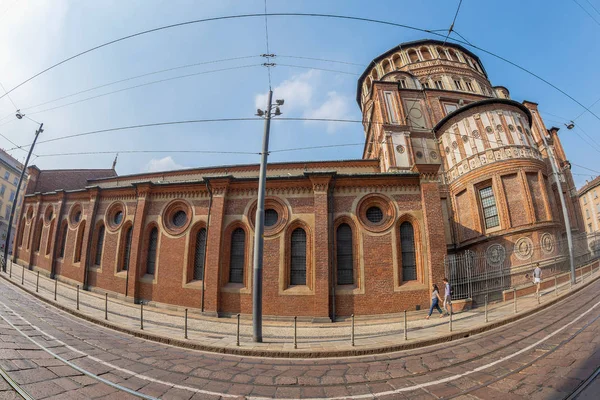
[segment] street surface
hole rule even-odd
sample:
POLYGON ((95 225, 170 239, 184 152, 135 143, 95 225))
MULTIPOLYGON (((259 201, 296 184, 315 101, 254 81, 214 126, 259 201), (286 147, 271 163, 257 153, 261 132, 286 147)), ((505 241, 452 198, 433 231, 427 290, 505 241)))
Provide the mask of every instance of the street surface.
MULTIPOLYGON (((462 399, 565 399, 594 373, 600 364, 600 280, 572 296, 540 313, 486 333, 452 342, 414 350, 363 357, 316 359, 279 359, 233 356, 187 350, 144 340, 94 325, 63 312, 26 294, 4 280, 0 280, 0 367, 34 399, 80 399, 95 398, 120 399, 139 398, 125 390, 135 391, 146 398, 177 399, 266 398, 411 399, 457 398, 462 399)), ((5 381, 0 380, 0 399, 20 398, 5 381)), ((581 393, 580 398, 595 398, 599 386, 597 378, 581 393)))

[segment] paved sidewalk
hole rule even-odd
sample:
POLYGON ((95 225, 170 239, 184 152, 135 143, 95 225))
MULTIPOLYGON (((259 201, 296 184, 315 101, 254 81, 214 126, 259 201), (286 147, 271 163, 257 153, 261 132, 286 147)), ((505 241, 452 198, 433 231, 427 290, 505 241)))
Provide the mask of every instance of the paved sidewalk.
POLYGON ((502 325, 534 311, 548 306, 600 277, 597 271, 584 277, 584 283, 579 277, 577 283, 571 287, 569 283, 560 285, 556 294, 554 288, 541 292, 540 305, 534 295, 517 298, 517 314, 515 314, 513 301, 490 304, 488 308, 488 322, 486 323, 483 307, 454 314, 450 331, 450 317, 439 318, 436 312, 430 320, 424 320, 428 310, 408 312, 406 340, 404 336, 404 317, 396 317, 381 319, 356 319, 355 324, 354 346, 351 341, 351 321, 320 324, 304 322, 297 323, 297 348, 294 347, 294 329, 292 321, 265 321, 263 327, 263 343, 253 343, 251 320, 247 318, 240 319, 239 346, 236 345, 237 322, 235 318, 213 318, 200 315, 198 311, 190 309, 188 316, 188 337, 184 339, 184 313, 150 306, 143 306, 143 331, 140 325, 140 306, 114 298, 108 298, 108 319, 105 321, 105 297, 94 292, 80 291, 80 310, 76 310, 77 291, 75 287, 59 282, 57 286, 58 300, 54 301, 54 281, 40 274, 38 294, 36 292, 36 272, 24 269, 24 286, 21 285, 22 267, 14 263, 11 279, 7 273, 0 276, 35 295, 72 313, 104 325, 150 339, 172 344, 219 352, 250 355, 292 357, 313 357, 367 354, 398 350, 442 342, 463 337, 502 325))

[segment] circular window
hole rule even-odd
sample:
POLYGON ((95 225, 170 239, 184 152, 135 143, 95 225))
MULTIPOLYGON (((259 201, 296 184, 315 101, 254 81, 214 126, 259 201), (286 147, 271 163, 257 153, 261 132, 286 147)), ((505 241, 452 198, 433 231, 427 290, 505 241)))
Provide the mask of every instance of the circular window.
POLYGON ((115 225, 119 225, 122 222, 123 218, 123 212, 120 210, 118 210, 115 214, 113 218, 113 221, 115 225))
POLYGON ((383 219, 383 214, 382 210, 378 207, 376 206, 372 206, 367 209, 366 214, 367 219, 371 222, 375 224, 379 224, 383 219))
POLYGON ((270 227, 274 226, 277 222, 279 217, 277 211, 273 208, 265 210, 264 221, 264 223, 266 227, 270 227))
POLYGON ((420 151, 418 151, 414 154, 416 154, 416 157, 420 159, 423 158, 423 153, 420 151))
POLYGON ((185 211, 181 210, 174 212, 172 219, 173 226, 180 227, 184 226, 187 220, 187 215, 185 211))
POLYGON ((395 220, 396 214, 396 210, 393 201, 387 197, 381 194, 370 194, 362 198, 357 205, 357 214, 360 221, 366 229, 372 232, 382 232, 390 228, 395 220))
POLYGON ((191 222, 192 210, 191 206, 185 200, 174 200, 165 207, 162 216, 163 226, 168 233, 172 235, 178 235, 183 233, 187 229, 191 222))
POLYGON ((68 216, 69 214, 69 222, 72 228, 76 227, 81 221, 83 217, 82 212, 82 208, 81 204, 77 203, 72 206, 71 206, 68 216))

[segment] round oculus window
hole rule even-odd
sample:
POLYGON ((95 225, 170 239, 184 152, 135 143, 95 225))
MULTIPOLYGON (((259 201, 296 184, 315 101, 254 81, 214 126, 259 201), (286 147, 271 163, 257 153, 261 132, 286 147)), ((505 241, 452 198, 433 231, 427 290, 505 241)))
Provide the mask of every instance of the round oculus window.
POLYGON ((383 214, 382 210, 378 207, 374 206, 370 207, 366 210, 366 216, 368 220, 372 223, 376 224, 380 223, 383 219, 383 214))
POLYGON ((181 210, 174 212, 172 219, 172 222, 175 227, 179 228, 185 225, 187 220, 187 215, 185 211, 181 210))
POLYGON ((77 211, 74 216, 74 222, 78 224, 81 219, 81 211, 77 211))
POLYGON ((120 210, 114 214, 113 220, 114 224, 118 226, 121 223, 123 219, 123 212, 120 210))
POLYGON ((270 227, 275 225, 278 222, 279 216, 276 210, 274 209, 268 209, 266 210, 265 211, 264 218, 264 222, 266 227, 270 227))

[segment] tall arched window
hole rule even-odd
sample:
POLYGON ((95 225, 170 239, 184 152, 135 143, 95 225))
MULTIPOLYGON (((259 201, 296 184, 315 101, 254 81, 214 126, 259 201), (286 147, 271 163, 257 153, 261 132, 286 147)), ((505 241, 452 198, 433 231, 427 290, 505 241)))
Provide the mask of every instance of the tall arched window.
POLYGON ((22 247, 24 242, 24 233, 26 222, 25 216, 21 222, 19 229, 18 235, 18 239, 19 247, 22 247))
POLYGON ((61 235, 60 248, 59 258, 64 258, 65 253, 66 249, 67 239, 68 229, 68 225, 65 220, 63 224, 61 235))
POLYGON ((403 222, 400 226, 401 252, 402 262, 402 280, 403 282, 417 279, 416 260, 414 237, 414 229, 410 222, 403 222))
POLYGON ((125 234, 125 238, 123 256, 122 260, 121 267, 120 269, 123 271, 127 271, 129 263, 131 251, 131 247, 132 235, 133 228, 129 225, 125 234))
POLYGON ((290 275, 290 285, 306 285, 306 263, 307 235, 303 228, 296 228, 291 235, 291 252, 290 275))
POLYGON ((348 224, 344 223, 339 225, 336 232, 337 266, 337 285, 345 285, 354 284, 353 267, 353 240, 351 227, 348 224))
POLYGON ((40 219, 38 223, 38 224, 35 237, 34 251, 39 252, 41 245, 42 234, 43 228, 43 219, 40 219))
POLYGON ((50 254, 51 248, 52 248, 52 244, 54 240, 54 232, 55 226, 55 222, 54 219, 51 223, 47 239, 46 246, 46 250, 45 254, 47 255, 50 254))
POLYGON ((194 263, 193 280, 202 280, 203 278, 204 267, 205 259, 205 252, 207 232, 205 228, 201 228, 196 235, 195 246, 194 259, 194 263))
POLYGON ((85 220, 80 223, 77 233, 76 245, 75 250, 74 263, 80 262, 81 258, 81 254, 83 245, 84 235, 86 222, 85 220))
POLYGON ((156 258, 157 254, 158 238, 158 230, 155 226, 151 231, 149 236, 149 240, 147 252, 146 270, 146 274, 153 275, 155 274, 156 258))
POLYGON ((244 279, 245 253, 245 230, 238 228, 233 231, 231 238, 230 263, 229 278, 229 283, 243 283, 244 279))
POLYGON ((105 233, 105 229, 104 225, 101 225, 98 229, 96 246, 95 259, 95 265, 101 265, 102 257, 103 246, 105 233))

